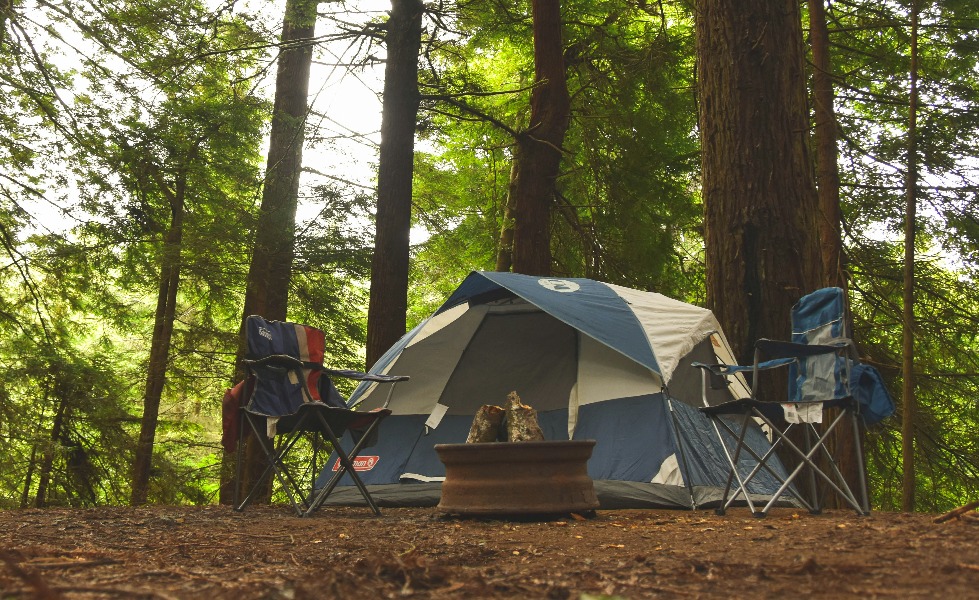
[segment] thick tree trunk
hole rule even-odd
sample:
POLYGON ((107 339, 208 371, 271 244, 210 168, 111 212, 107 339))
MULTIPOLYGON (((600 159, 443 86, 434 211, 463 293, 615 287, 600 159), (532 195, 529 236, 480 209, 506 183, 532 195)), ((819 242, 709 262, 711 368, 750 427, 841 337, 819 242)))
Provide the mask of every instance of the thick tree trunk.
MULTIPOLYGON (((234 381, 239 381, 245 376, 240 364, 245 352, 245 318, 255 313, 271 320, 286 320, 288 296, 294 257, 295 221, 301 173, 305 126, 308 107, 308 92, 318 0, 287 0, 277 67, 276 86, 265 179, 251 262, 248 274, 234 381)), ((247 489, 262 472, 264 455, 253 442, 246 445, 243 489, 247 489)), ((230 503, 233 493, 233 456, 224 455, 220 502, 230 503)), ((266 501, 272 491, 269 486, 266 501)))
POLYGON ((372 261, 366 356, 368 368, 406 332, 407 294, 409 267, 409 235, 410 229, 415 128, 420 97, 418 87, 418 58, 421 40, 421 25, 423 6, 421 0, 392 0, 392 10, 387 26, 387 58, 385 69, 379 161, 375 248, 372 261))
POLYGON ((253 253, 248 275, 243 318, 255 313, 271 320, 286 320, 288 295, 294 256, 295 218, 298 200, 307 109, 309 79, 313 50, 317 0, 287 0, 281 42, 281 52, 278 58, 275 95, 265 179, 253 253))
POLYGON ((159 288, 143 402, 143 412, 141 420, 141 427, 134 458, 131 497, 131 505, 143 504, 147 501, 153 450, 160 407, 166 376, 175 316, 181 263, 181 252, 186 184, 186 173, 181 173, 171 199, 171 221, 164 245, 159 288))
POLYGON ((517 139, 508 198, 508 210, 512 215, 512 220, 505 219, 497 268, 506 266, 504 245, 507 241, 507 227, 512 223, 512 244, 511 267, 514 272, 537 275, 549 275, 551 271, 550 228, 550 212, 561 161, 562 147, 569 122, 570 98, 567 86, 561 36, 561 13, 559 0, 534 0, 532 4, 533 16, 535 68, 535 87, 531 95, 531 115, 529 127, 517 139))
MULTIPOLYGON (((702 147, 702 183, 705 212, 707 305, 713 310, 742 364, 752 361, 754 342, 759 338, 790 339, 790 308, 803 294, 821 286, 821 266, 816 225, 818 206, 808 147, 808 116, 804 70, 804 57, 799 6, 795 0, 697 0, 697 58, 700 93, 699 122, 702 147)), ((759 398, 784 399, 787 383, 782 369, 756 383, 759 398)))
POLYGON ((918 36, 919 4, 914 0, 911 9, 911 54, 907 156, 904 270, 902 364, 903 383, 902 390, 903 401, 902 420, 902 510, 909 512, 915 510, 915 426, 916 414, 914 363, 914 330, 915 326, 914 307, 914 271, 918 174, 917 147, 918 69, 918 36))
MULTIPOLYGON (((801 19, 798 4, 792 0, 746 0, 735 3, 719 0, 699 0, 697 26, 698 79, 700 88, 699 121, 702 144, 703 190, 705 213, 708 306, 715 312, 740 361, 750 361, 754 341, 760 337, 787 339, 790 333, 790 307, 805 293, 819 286, 821 279, 815 220, 818 207, 808 148, 808 128, 801 19)), ((769 392, 784 394, 784 388, 773 382, 769 392)))

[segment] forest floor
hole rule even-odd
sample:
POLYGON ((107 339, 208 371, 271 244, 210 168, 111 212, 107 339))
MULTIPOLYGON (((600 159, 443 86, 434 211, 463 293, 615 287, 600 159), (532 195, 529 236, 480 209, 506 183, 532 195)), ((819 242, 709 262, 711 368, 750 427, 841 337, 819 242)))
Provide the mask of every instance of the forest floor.
POLYGON ((764 519, 753 518, 742 508, 719 517, 711 511, 627 510, 599 511, 588 519, 575 515, 546 520, 495 520, 441 516, 436 509, 386 509, 376 518, 366 508, 328 507, 303 520, 283 506, 254 506, 239 514, 224 506, 192 507, 151 506, 142 508, 42 509, 0 511, 0 598, 115 598, 300 599, 313 598, 564 599, 688 597, 695 598, 876 597, 979 598, 979 522, 967 517, 935 523, 935 515, 877 512, 862 518, 849 511, 828 511, 820 515, 777 507, 764 519))

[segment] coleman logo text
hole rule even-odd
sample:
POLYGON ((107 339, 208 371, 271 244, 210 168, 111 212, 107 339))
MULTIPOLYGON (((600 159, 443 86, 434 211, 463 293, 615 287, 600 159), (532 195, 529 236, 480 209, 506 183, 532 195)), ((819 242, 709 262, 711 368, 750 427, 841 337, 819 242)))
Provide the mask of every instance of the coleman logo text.
MULTIPOLYGON (((359 472, 372 470, 375 467, 379 460, 379 456, 360 456, 352 460, 354 470, 359 472)), ((339 470, 341 465, 338 458, 331 469, 335 472, 339 470)))

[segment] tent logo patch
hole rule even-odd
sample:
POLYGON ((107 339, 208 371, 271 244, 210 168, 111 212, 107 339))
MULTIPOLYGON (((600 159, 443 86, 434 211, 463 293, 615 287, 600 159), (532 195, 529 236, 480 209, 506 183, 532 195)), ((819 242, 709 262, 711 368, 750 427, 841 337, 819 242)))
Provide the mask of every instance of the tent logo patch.
POLYGON ((551 279, 543 278, 538 280, 539 285, 549 290, 564 293, 569 293, 577 291, 580 289, 580 285, 571 281, 560 279, 551 279))
MULTIPOLYGON (((379 461, 379 456, 360 456, 353 459, 352 463, 355 471, 361 472, 365 471, 369 471, 373 469, 379 461)), ((331 469, 335 472, 339 470, 341 465, 338 458, 331 469)))

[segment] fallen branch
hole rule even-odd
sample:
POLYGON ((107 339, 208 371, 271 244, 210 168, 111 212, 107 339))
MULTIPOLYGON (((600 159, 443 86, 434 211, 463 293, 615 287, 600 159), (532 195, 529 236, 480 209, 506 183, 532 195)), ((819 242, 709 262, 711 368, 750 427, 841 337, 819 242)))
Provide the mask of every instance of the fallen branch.
POLYGON ((937 517, 932 521, 935 523, 941 523, 956 518, 958 518, 968 512, 979 508, 979 501, 973 501, 937 517))

